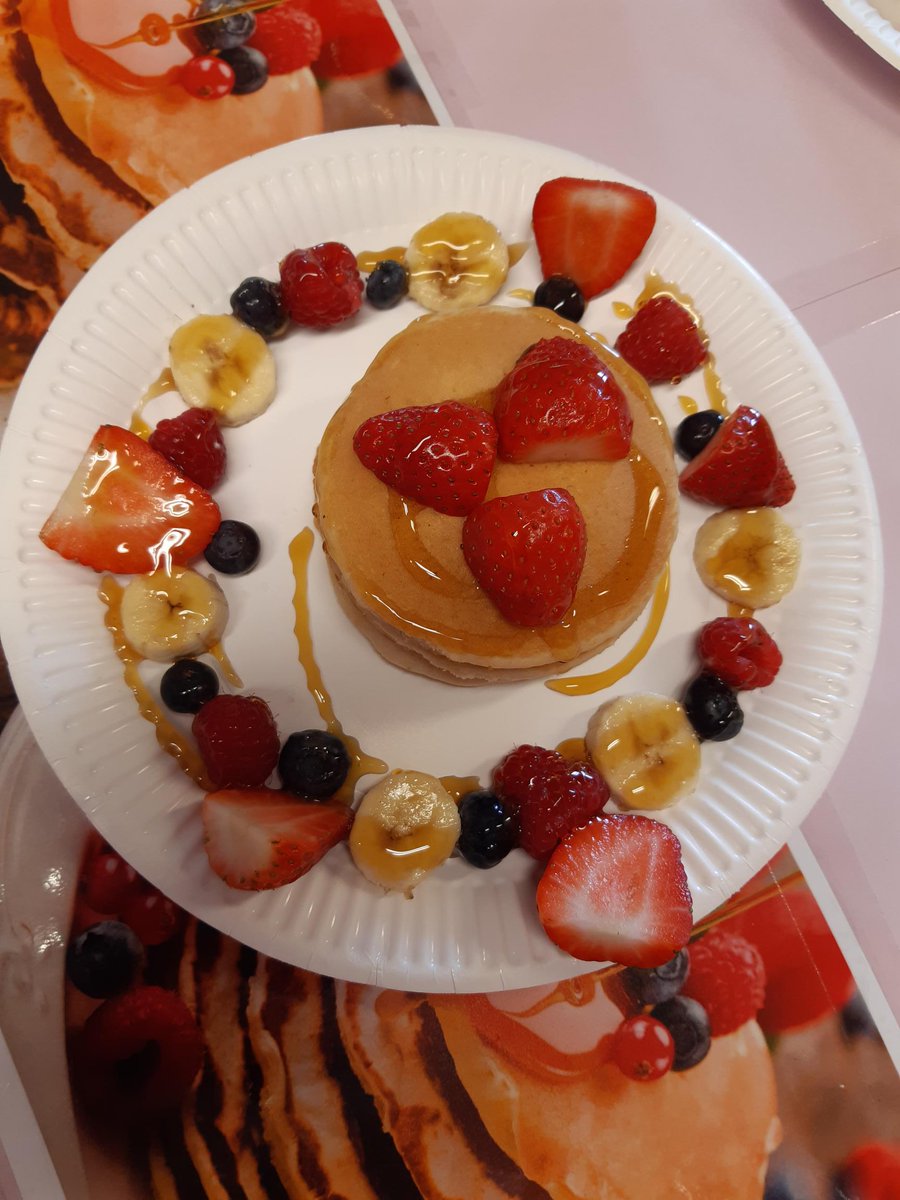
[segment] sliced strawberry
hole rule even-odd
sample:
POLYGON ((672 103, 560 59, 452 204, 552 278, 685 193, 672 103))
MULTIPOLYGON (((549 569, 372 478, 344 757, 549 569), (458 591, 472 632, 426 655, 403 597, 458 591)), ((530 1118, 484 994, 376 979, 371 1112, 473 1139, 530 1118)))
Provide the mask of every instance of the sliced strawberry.
POLYGON ((669 295, 661 294, 650 299, 638 309, 616 341, 615 348, 629 364, 642 374, 649 383, 675 382, 692 372, 706 360, 708 354, 706 346, 690 312, 669 295))
POLYGON ((688 943, 692 927, 692 903, 677 836, 666 826, 642 815, 599 816, 565 838, 552 854, 537 889, 537 908, 543 927, 552 941, 574 957, 591 961, 613 961, 628 966, 648 968, 665 964, 688 943))
POLYGON ((777 447, 773 431, 763 415, 749 406, 742 405, 730 415, 703 449, 682 471, 679 482, 682 493, 702 502, 725 508, 778 507, 788 503, 795 491, 795 483, 777 447))
POLYGON ((498 430, 498 455, 507 461, 532 463, 552 461, 615 460, 627 456, 630 447, 633 421, 625 395, 607 366, 584 344, 562 337, 541 340, 522 355, 510 373, 501 381, 495 395, 494 417, 498 430))
POLYGON ((370 418, 358 428, 354 437, 354 448, 361 462, 383 482, 405 497, 415 500, 447 515, 464 516, 484 500, 496 458, 497 432, 492 417, 481 409, 453 401, 437 405, 397 409, 370 418))
POLYGON ((202 811, 205 846, 211 867, 220 878, 232 888, 256 891, 277 888, 293 882, 307 872, 335 845, 346 838, 352 824, 352 810, 341 804, 304 801, 277 790, 263 788, 222 790, 205 795, 202 811))
POLYGON ((462 535, 463 554, 477 581, 507 621, 519 626, 540 627, 558 623, 571 607, 583 567, 586 551, 586 532, 584 518, 574 498, 564 488, 539 491, 496 498, 476 508, 465 520, 462 535))
POLYGON ((96 570, 127 574, 154 571, 168 559, 182 565, 202 553, 221 522, 219 508, 206 490, 186 479, 168 460, 135 434, 121 427, 107 425, 99 428, 59 502, 39 533, 44 544, 65 558, 75 560, 96 570))
POLYGON ((656 203, 651 194, 622 183, 561 177, 541 185, 534 202, 532 220, 543 276, 562 275, 575 280, 586 300, 610 288, 621 279, 643 250, 656 221, 656 203))

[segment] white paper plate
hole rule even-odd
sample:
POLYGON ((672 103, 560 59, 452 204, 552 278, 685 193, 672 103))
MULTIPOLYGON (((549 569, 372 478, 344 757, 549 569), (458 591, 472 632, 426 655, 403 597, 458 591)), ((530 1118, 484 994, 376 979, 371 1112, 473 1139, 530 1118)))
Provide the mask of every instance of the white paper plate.
POLYGON ((900 68, 900 8, 895 0, 880 0, 874 6, 866 0, 823 0, 840 20, 868 45, 896 68, 900 68), (896 23, 889 19, 889 12, 896 23))
MULTIPOLYGON (((100 422, 127 423, 138 398, 164 365, 170 332, 196 311, 225 311, 232 287, 248 273, 271 275, 289 248, 337 238, 362 251, 404 242, 419 225, 448 209, 470 209, 491 217, 510 241, 529 238, 531 202, 541 181, 560 174, 622 178, 617 172, 567 152, 507 137, 465 130, 390 128, 334 134, 283 146, 227 168, 169 200, 120 240, 85 278, 52 325, 20 389, 0 455, 0 555, 3 638, 22 705, 48 760, 94 824, 139 870, 185 908, 265 953, 336 977, 421 990, 489 990, 561 979, 584 969, 546 940, 534 912, 536 865, 519 852, 488 873, 452 859, 423 883, 412 901, 378 892, 359 876, 343 846, 293 887, 252 896, 232 891, 211 874, 202 848, 198 792, 157 747, 151 726, 139 717, 104 628, 95 575, 47 552, 35 537, 100 422)), ((735 253, 676 206, 659 197, 659 222, 644 254, 622 285, 592 303, 584 324, 611 337, 619 329, 610 301, 634 299, 650 268, 679 283, 701 310, 729 396, 765 410, 798 483, 798 495, 784 513, 802 532, 804 561, 799 586, 765 621, 782 646, 786 664, 772 688, 745 696, 745 730, 733 742, 705 746, 701 788, 664 817, 681 838, 698 918, 715 908, 770 858, 819 797, 855 724, 870 670, 880 614, 881 572, 874 496, 854 424, 821 359, 784 305, 735 253)), ((266 548, 260 567, 244 578, 224 581, 233 613, 225 645, 247 688, 269 700, 283 734, 319 723, 295 653, 288 540, 310 522, 312 457, 325 422, 386 339, 418 314, 411 302, 387 314, 366 310, 348 326, 323 333, 296 330, 274 348, 280 377, 279 398, 261 419, 228 433, 229 476, 217 494, 224 513, 256 525, 266 548)), ((564 698, 535 683, 495 688, 457 689, 408 675, 384 663, 341 614, 317 551, 309 580, 316 654, 345 728, 388 763, 442 774, 483 775, 515 743, 551 744, 582 732, 598 698, 564 698)), ((695 530, 710 510, 686 502, 672 564, 672 596, 662 629, 648 657, 616 690, 678 692, 693 672, 692 641, 697 628, 724 608, 697 580, 689 557, 695 530)), ((533 248, 511 275, 509 288, 534 286, 540 276, 533 248)), ((673 427, 682 415, 673 388, 657 394, 673 427)), ((615 663, 636 637, 639 626, 590 668, 615 663)), ((676 389, 705 403, 699 374, 676 389)))

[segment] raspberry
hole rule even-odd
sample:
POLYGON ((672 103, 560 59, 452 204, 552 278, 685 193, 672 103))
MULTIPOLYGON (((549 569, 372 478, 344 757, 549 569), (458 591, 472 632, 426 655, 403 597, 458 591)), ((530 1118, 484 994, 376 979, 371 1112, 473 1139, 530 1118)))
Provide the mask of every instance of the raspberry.
POLYGON ((140 986, 106 1001, 91 1014, 73 1047, 74 1080, 88 1105, 104 1115, 134 1121, 177 1105, 187 1094, 203 1062, 204 1041, 190 1010, 176 994, 155 986, 140 986))
POLYGON ((276 767, 280 751, 280 743, 274 718, 266 702, 260 698, 251 696, 220 695, 205 703, 195 717, 192 729, 211 780, 218 787, 252 787, 262 785, 276 767))
POLYGON ((551 765, 555 765, 559 757, 556 752, 539 747, 526 744, 518 747, 507 755, 493 772, 493 786, 498 795, 509 802, 516 810, 529 793, 535 784, 546 772, 551 765))
POLYGON ((721 617, 703 626, 698 637, 698 652, 706 669, 722 679, 733 688, 748 690, 767 686, 773 682, 783 661, 778 646, 760 622, 754 619, 721 617))
POLYGON ((896 1200, 900 1195, 900 1147, 880 1142, 866 1142, 855 1147, 838 1169, 835 1177, 833 1193, 835 1200, 896 1200))
POLYGON ((292 5, 303 9, 316 18, 321 27, 323 44, 314 69, 319 78, 336 78, 354 76, 387 69, 401 58, 401 49, 377 0, 292 0, 292 5))
POLYGON ((757 1018, 765 1034, 776 1034, 807 1025, 842 1009, 854 991, 853 977, 827 922, 814 897, 806 888, 790 888, 725 921, 721 928, 741 935, 758 949, 764 961, 766 977, 765 1005, 757 1018))
POLYGON ((145 946, 161 945, 175 935, 181 927, 183 912, 170 900, 155 888, 146 886, 142 891, 132 896, 121 909, 119 915, 122 922, 127 925, 145 946))
POLYGON ((98 854, 89 861, 82 876, 82 897, 85 905, 95 911, 106 915, 117 914, 130 897, 138 892, 140 884, 136 871, 115 852, 98 854))
POLYGON ((328 242, 310 248, 291 251, 280 264, 280 278, 283 302, 292 320, 299 324, 319 328, 327 328, 344 320, 356 313, 360 307, 363 293, 363 283, 353 254, 348 247, 340 243, 328 242))
POLYGON ((609 788, 593 766, 585 762, 570 762, 556 752, 532 746, 523 746, 512 752, 494 772, 494 788, 517 812, 520 828, 519 845, 535 858, 544 859, 565 836, 602 811, 609 797, 609 788))
POLYGON ((706 1010, 712 1036, 722 1036, 734 1031, 756 1016, 765 1003, 766 974, 762 957, 756 947, 741 936, 722 930, 715 930, 690 946, 688 951, 690 963, 687 979, 682 988, 682 994, 697 1001, 706 1010))
POLYGON ((190 408, 174 418, 161 420, 149 439, 150 446, 161 454, 193 482, 208 490, 216 486, 224 473, 226 462, 225 445, 214 414, 210 409, 190 408))
POLYGON ((695 370, 707 358, 707 351, 689 311, 668 295, 657 295, 639 308, 617 340, 615 348, 650 383, 674 382, 695 370))
POLYGON ((247 44, 265 54, 270 75, 286 74, 308 66, 318 58, 322 45, 322 32, 317 20, 300 6, 293 4, 289 1, 278 7, 256 13, 256 30, 247 44))

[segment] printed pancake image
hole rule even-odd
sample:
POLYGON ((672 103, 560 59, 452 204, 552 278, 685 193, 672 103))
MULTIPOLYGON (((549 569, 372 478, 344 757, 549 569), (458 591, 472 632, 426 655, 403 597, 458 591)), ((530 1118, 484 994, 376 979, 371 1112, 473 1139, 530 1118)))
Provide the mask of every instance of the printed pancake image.
POLYGON ((670 553, 677 527, 676 469, 669 433, 644 382, 616 354, 578 327, 546 309, 489 307, 417 319, 383 348, 328 425, 318 449, 315 466, 316 516, 337 591, 346 611, 384 657, 406 669, 457 684, 506 682, 541 676, 577 665, 612 643, 634 622, 649 600, 670 553), (494 390, 527 347, 551 336, 571 337, 587 344, 612 371, 627 398, 635 425, 629 456, 621 460, 519 464, 497 461, 487 498, 549 488, 567 488, 580 506, 587 529, 587 554, 573 608, 559 624, 535 630, 508 623, 476 583, 460 550, 463 517, 448 516, 402 498, 363 466, 353 449, 354 432, 369 417, 394 409, 458 401, 491 410, 494 390))
POLYGON ((62 255, 44 232, 34 214, 24 202, 23 190, 15 184, 0 166, 0 387, 5 388, 17 384, 47 327, 66 296, 83 273, 62 255))
MULTIPOLYGON (((253 94, 224 96, 208 103, 165 78, 189 60, 193 52, 176 36, 159 45, 131 44, 99 51, 134 34, 152 8, 144 0, 108 7, 71 0, 49 4, 42 0, 20 0, 18 16, 43 85, 61 121, 91 155, 108 166, 125 186, 153 205, 220 166, 273 145, 322 131, 322 112, 318 86, 309 68, 271 77, 253 94)), ((192 4, 169 2, 156 7, 166 18, 191 15, 192 4)), ((46 105, 35 106, 36 118, 47 117, 46 105)))
MULTIPOLYGON (((0 245, 0 319, 6 337, 0 364, 0 387, 17 385, 48 323, 77 280, 113 242, 158 203, 212 171, 268 147, 324 131, 390 122, 434 124, 431 109, 399 62, 389 69, 383 44, 377 62, 358 61, 354 68, 366 74, 330 79, 322 89, 308 66, 271 72, 262 87, 209 100, 192 95, 179 80, 179 73, 197 52, 197 45, 173 32, 175 23, 196 16, 197 0, 125 0, 112 6, 90 0, 0 0, 0 202, 9 210, 3 179, 22 189, 38 279, 25 281, 6 266, 10 245, 0 245)), ((18 205, 9 218, 18 222, 18 205)))
POLYGON ((86 270, 115 239, 150 209, 148 203, 89 150, 63 120, 38 68, 31 41, 21 26, 18 0, 0 0, 0 155, 11 177, 24 187, 26 201, 50 240, 73 265, 86 270))
POLYGON ((463 1195, 488 1200, 585 1200, 691 1196, 693 1200, 759 1200, 769 1154, 780 1139, 772 1064, 760 1029, 754 1021, 719 1039, 698 1065, 647 1083, 630 1082, 607 1058, 608 1040, 622 1018, 596 977, 491 997, 427 997, 336 982, 273 961, 190 919, 172 972, 182 997, 194 1013, 208 1048, 201 1076, 179 1113, 139 1131, 156 1200, 227 1197, 237 1200, 299 1200, 314 1197, 353 1200, 446 1200, 463 1195))

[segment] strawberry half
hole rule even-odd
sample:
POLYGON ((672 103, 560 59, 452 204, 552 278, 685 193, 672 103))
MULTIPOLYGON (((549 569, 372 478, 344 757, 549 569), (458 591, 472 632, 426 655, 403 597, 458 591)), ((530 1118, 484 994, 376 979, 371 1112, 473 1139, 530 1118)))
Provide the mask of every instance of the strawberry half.
POLYGON ((462 550, 467 563, 477 581, 507 621, 517 626, 540 627, 558 623, 571 607, 584 564, 586 549, 586 530, 583 515, 572 495, 563 488, 538 491, 496 498, 476 508, 466 519, 462 533, 462 550))
POLYGON ((615 348, 629 364, 642 374, 649 383, 675 382, 692 372, 706 360, 709 353, 690 312, 669 295, 661 294, 653 297, 638 309, 616 341, 615 348))
POLYGON ((534 202, 532 221, 544 279, 557 274, 573 279, 579 286, 586 300, 606 291, 620 280, 640 255, 655 225, 657 203, 649 193, 619 182, 559 177, 541 185, 534 202))
POLYGON ((161 566, 168 557, 173 564, 184 564, 202 553, 220 524, 219 508, 206 490, 185 478, 168 460, 135 434, 121 427, 106 425, 98 430, 66 489, 39 534, 44 544, 64 557, 98 570, 126 574, 151 572, 161 566))
POLYGON ((537 907, 541 922, 550 939, 575 958, 591 961, 614 961, 630 967, 652 968, 667 962, 688 943, 692 928, 692 902, 677 836, 665 825, 640 815, 599 816, 565 838, 551 855, 537 889, 537 907))
POLYGON ((205 849, 212 869, 229 886, 236 889, 257 891, 277 888, 293 882, 307 872, 335 845, 346 838, 352 824, 353 812, 343 804, 303 801, 278 790, 262 788, 222 789, 205 795, 202 807, 205 849))
POLYGON ((396 409, 370 418, 357 429, 353 444, 359 460, 383 482, 402 495, 450 516, 464 516, 482 502, 486 494, 496 458, 497 433, 493 418, 487 413, 470 405, 452 401, 437 405, 396 409))
POLYGON ((795 483, 777 447, 773 431, 763 415, 749 406, 742 405, 728 417, 704 448, 682 471, 679 481, 680 492, 696 500, 724 508, 779 507, 788 503, 795 493, 795 483))
POLYGON ((627 456, 630 447, 633 421, 625 396, 608 367, 584 344, 562 337, 541 340, 526 351, 496 389, 494 417, 497 427, 499 457, 507 461, 532 463, 552 461, 615 460, 627 456))

